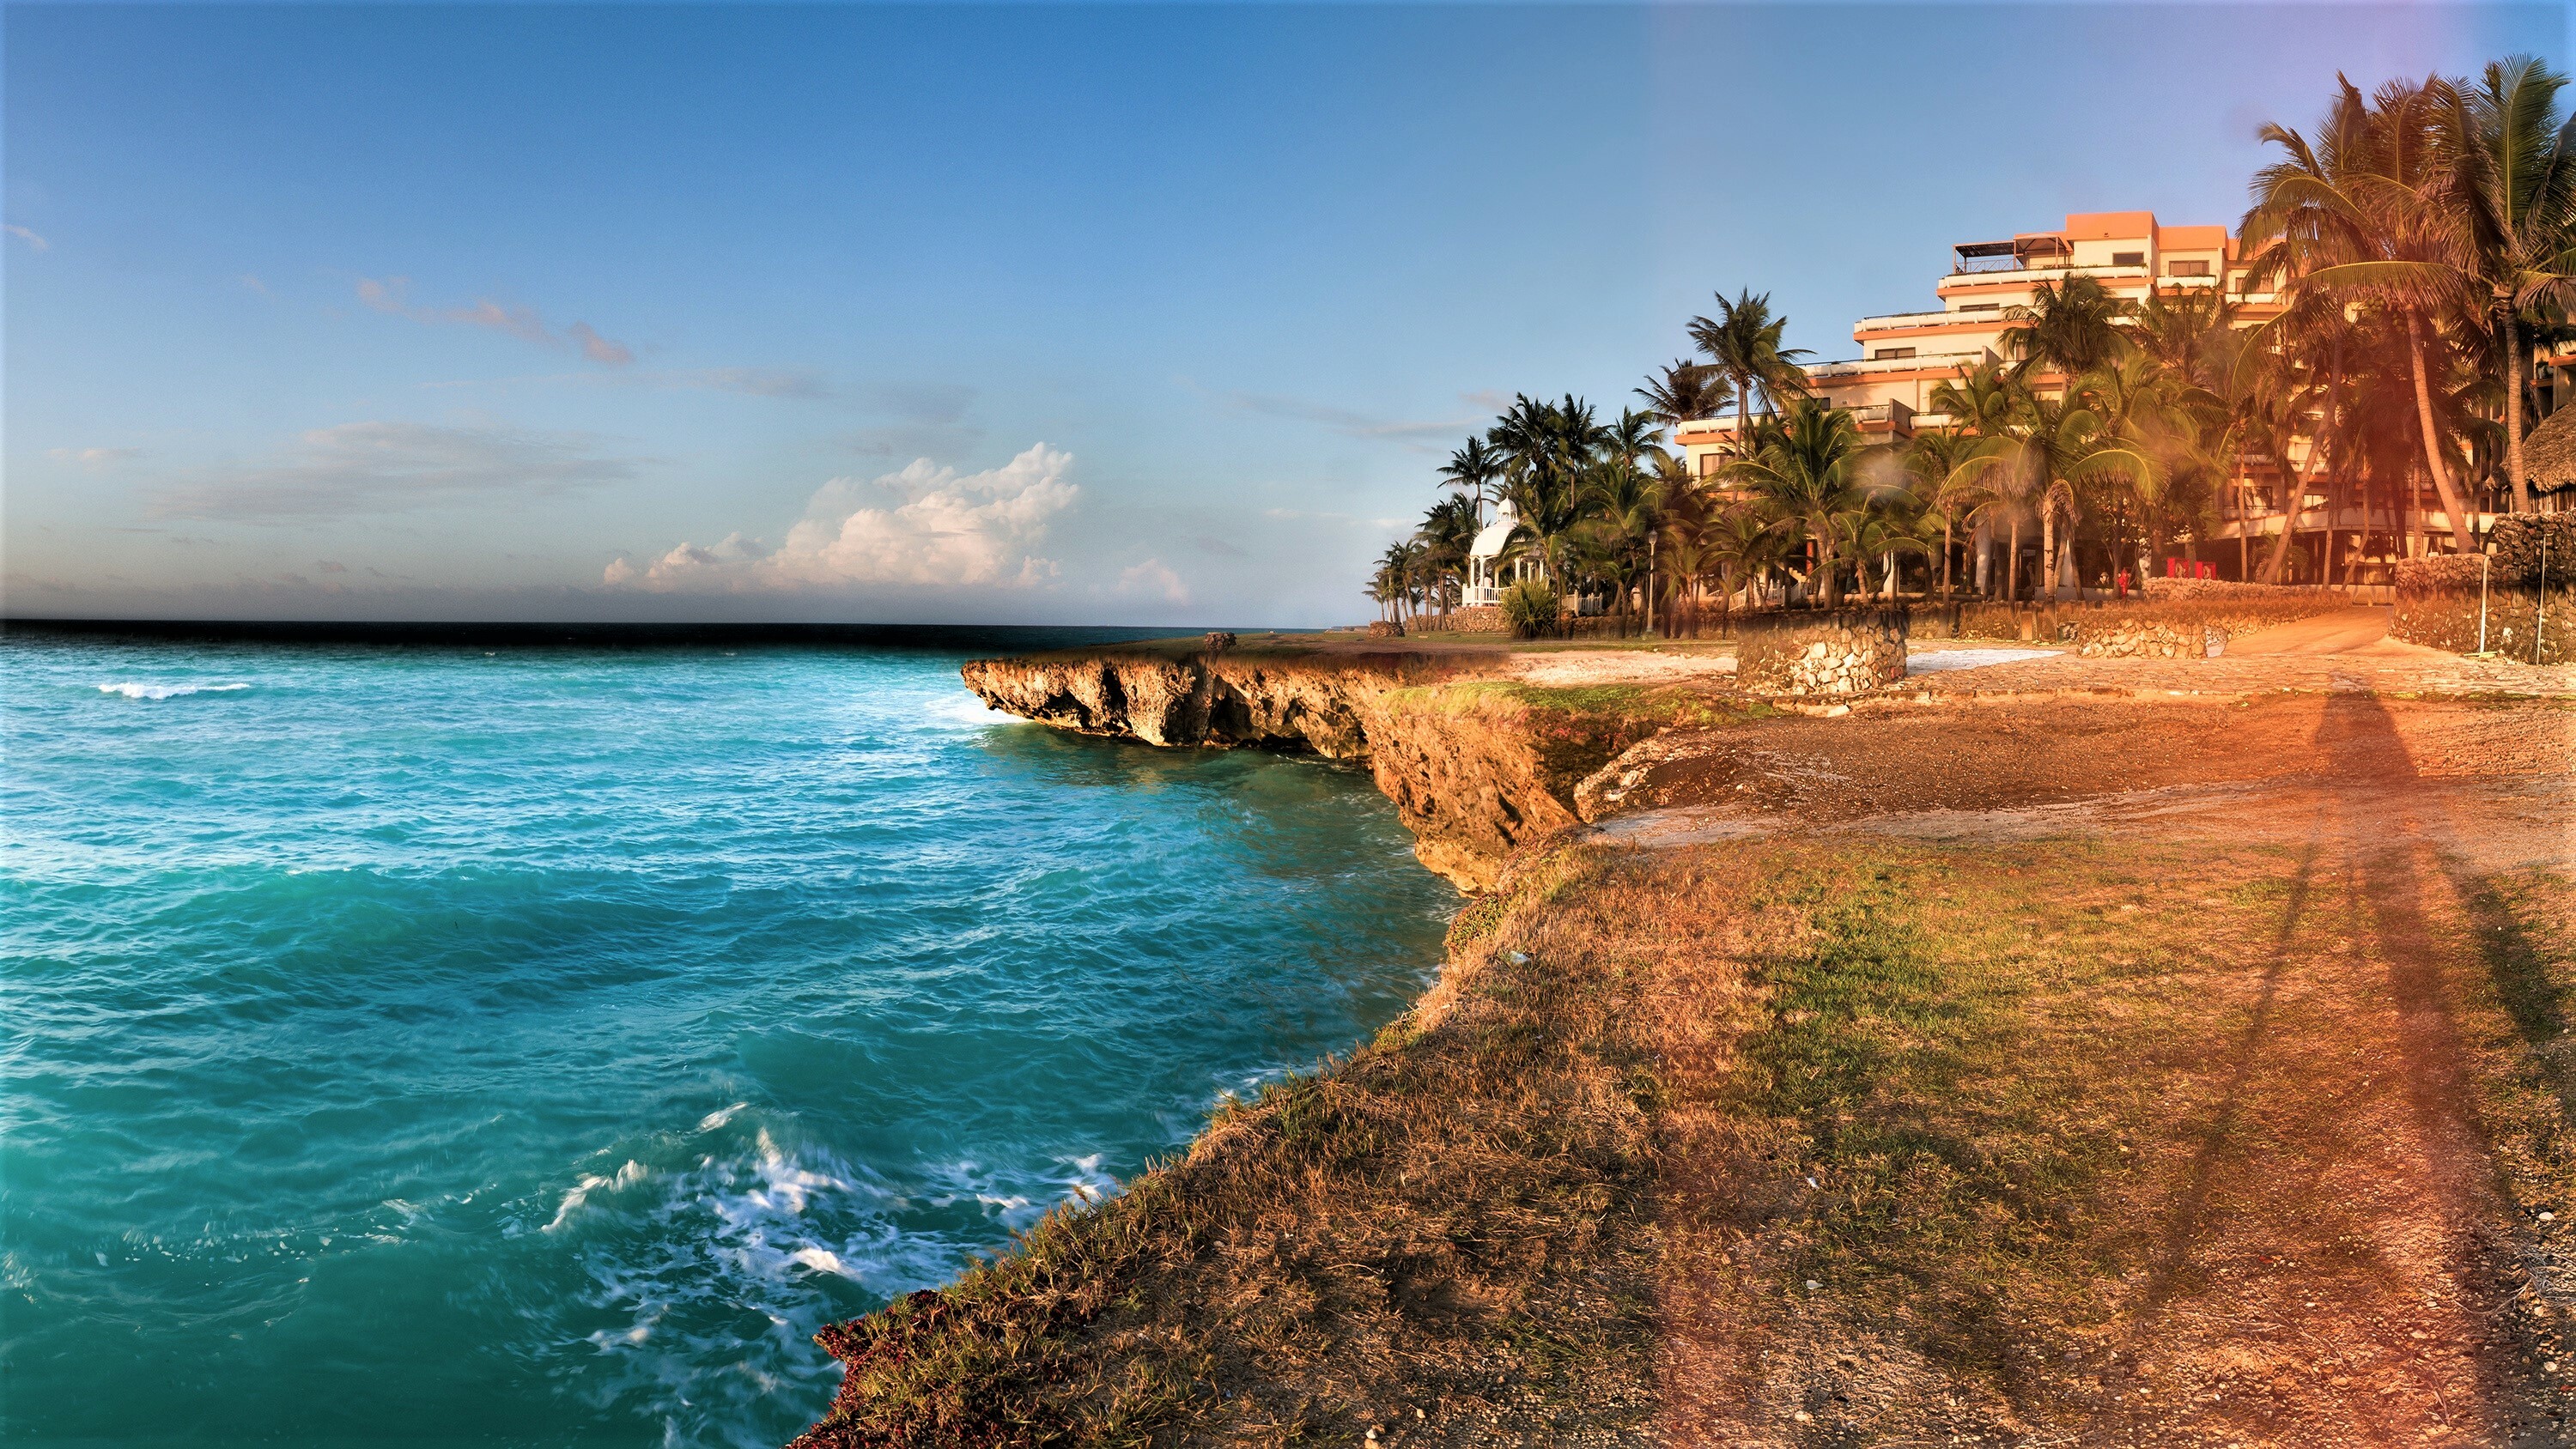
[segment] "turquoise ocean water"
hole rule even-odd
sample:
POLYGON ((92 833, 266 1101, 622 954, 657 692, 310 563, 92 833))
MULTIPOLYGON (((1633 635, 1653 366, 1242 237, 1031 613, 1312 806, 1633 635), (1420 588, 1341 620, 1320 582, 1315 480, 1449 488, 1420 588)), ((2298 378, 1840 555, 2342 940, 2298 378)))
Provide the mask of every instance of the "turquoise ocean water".
POLYGON ((957 683, 958 656, 873 649, 454 650, 131 643, 18 636, 0 645, 5 844, 0 844, 0 1436, 18 1442, 776 1445, 826 1407, 839 1372, 808 1340, 818 1325, 945 1279, 1071 1194, 1103 1191, 1188 1139, 1215 1099, 1349 1046, 1400 1010, 1427 980, 1453 895, 1409 858, 1407 837, 1362 774, 1251 753, 1175 753, 1067 736, 986 713, 957 683))

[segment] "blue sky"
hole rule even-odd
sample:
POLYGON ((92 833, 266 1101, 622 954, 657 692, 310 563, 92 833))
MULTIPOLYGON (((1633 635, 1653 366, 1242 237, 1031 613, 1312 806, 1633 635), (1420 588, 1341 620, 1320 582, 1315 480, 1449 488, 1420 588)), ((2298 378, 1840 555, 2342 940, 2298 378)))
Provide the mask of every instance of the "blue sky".
POLYGON ((2365 84, 2529 50, 2568 64, 2567 7, 1448 6, 8 6, 5 10, 5 577, 12 613, 220 617, 685 618, 1305 625, 1363 619, 1366 563, 1433 500, 1437 463, 1514 391, 1584 394, 1614 409, 1719 289, 1769 291, 1800 346, 1848 357, 1855 315, 1929 306, 1951 242, 2054 225, 2066 211, 2149 208, 2169 223, 2234 222, 2264 119, 2312 122, 2339 68, 2365 84))

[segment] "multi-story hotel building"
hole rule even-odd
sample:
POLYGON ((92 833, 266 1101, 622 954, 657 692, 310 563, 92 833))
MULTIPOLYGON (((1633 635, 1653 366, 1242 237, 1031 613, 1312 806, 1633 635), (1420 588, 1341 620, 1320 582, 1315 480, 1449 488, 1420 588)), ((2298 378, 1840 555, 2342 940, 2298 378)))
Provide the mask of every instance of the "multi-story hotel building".
MULTIPOLYGON (((2248 326, 2277 314, 2281 302, 2275 294, 2246 292, 2247 275, 2223 226, 2164 226, 2149 211, 2068 215, 2060 230, 2019 234, 2007 239, 1958 243, 1952 270, 1934 285, 1939 309, 1864 317, 1852 327, 1860 356, 1807 366, 1809 384, 1820 397, 1852 411, 1865 433, 1880 441, 1899 440, 1948 420, 1929 411, 1929 398, 1939 383, 1963 377, 1981 362, 2013 360, 2007 337, 2010 309, 2031 303, 2038 284, 2086 274, 2124 301, 2143 302, 2153 289, 2227 288, 2248 326)), ((1736 422, 1730 416, 1681 424, 1675 439, 1702 476, 1724 465, 1736 422)))
MULTIPOLYGON (((2060 229, 1955 245, 1953 268, 1934 285, 1939 309, 1864 317, 1852 326, 1858 357, 1809 365, 1805 371, 1815 394, 1850 411, 1873 441, 1898 442, 1951 420, 1929 408, 1934 389, 1989 361, 2015 361, 2008 337, 2011 309, 2032 302, 2038 284, 2089 275, 2114 296, 2138 304, 2153 292, 2224 287, 2239 325, 2253 326, 2280 314, 2285 299, 2272 290, 2255 291, 2237 244, 2222 225, 2166 226, 2149 211, 2069 214, 2060 229)), ((2278 535, 2284 525, 2285 479, 2269 460, 2257 460, 2218 502, 2217 524, 2201 544, 2229 544, 2215 556, 2242 561, 2252 540, 2278 535)), ((2393 537, 2400 529, 2384 505, 2369 516, 2350 498, 2333 508, 2321 492, 2309 491, 2301 500, 2294 526, 2301 535, 2344 529, 2343 557, 2352 558, 2370 532, 2393 537)), ((1680 424, 1674 436, 1696 476, 1711 476, 1731 458, 1736 419, 1732 415, 1680 424)), ((2416 501, 2413 523, 2427 535, 2446 534, 2449 521, 2428 489, 2416 501)), ((2481 532, 2493 519, 2481 513, 2470 524, 2481 532)), ((2058 379, 2045 373, 2035 380, 2043 387, 2058 379)))

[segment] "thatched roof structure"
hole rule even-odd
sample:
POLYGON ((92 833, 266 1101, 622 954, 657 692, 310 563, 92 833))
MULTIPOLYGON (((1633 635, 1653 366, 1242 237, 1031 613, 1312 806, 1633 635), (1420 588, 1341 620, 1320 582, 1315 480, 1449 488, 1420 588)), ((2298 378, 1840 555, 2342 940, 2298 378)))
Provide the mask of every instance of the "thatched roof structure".
POLYGON ((2530 485, 2536 493, 2576 487, 2576 405, 2558 408, 2523 440, 2525 472, 2530 485))

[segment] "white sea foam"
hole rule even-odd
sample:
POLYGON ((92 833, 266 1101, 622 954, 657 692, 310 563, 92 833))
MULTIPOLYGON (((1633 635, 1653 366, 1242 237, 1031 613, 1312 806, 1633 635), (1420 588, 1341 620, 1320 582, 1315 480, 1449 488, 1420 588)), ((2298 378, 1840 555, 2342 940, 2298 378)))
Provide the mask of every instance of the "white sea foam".
POLYGON ((650 1171, 636 1161, 628 1160, 613 1177, 602 1175, 585 1175, 566 1194, 552 1220, 543 1229, 550 1233, 562 1226, 571 1214, 585 1205, 593 1193, 606 1189, 612 1191, 624 1189, 644 1180, 650 1171))
POLYGON ((594 1172, 581 1180, 591 1211, 582 1217, 583 1261, 597 1287, 577 1312, 590 1319, 572 1338, 585 1357, 581 1392, 604 1407, 639 1408, 661 1420, 667 1443, 691 1445, 770 1445, 795 1426, 770 1423, 781 1396, 821 1403, 840 1371, 810 1340, 825 1322, 857 1312, 872 1297, 891 1297, 953 1277, 974 1245, 898 1222, 910 1201, 864 1168, 783 1145, 763 1129, 744 1142, 737 1122, 732 1142, 651 1174, 638 1192, 611 1196, 614 1181, 594 1172), (766 1331, 743 1331, 746 1311, 767 1322, 766 1331))
POLYGON ((95 686, 101 692, 136 700, 163 700, 195 694, 229 692, 251 689, 252 685, 245 682, 233 682, 210 684, 157 684, 137 682, 120 682, 95 686))

